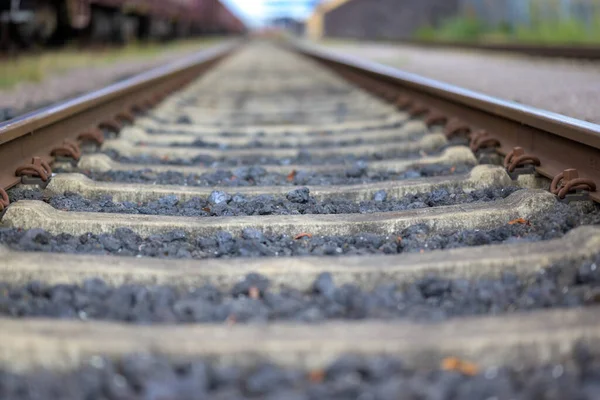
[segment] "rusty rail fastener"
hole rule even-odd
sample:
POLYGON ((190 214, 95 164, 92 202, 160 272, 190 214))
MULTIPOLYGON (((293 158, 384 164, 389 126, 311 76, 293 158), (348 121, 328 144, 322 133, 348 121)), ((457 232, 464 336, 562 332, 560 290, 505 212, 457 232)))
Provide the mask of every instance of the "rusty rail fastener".
POLYGON ((428 107, 421 103, 417 103, 408 109, 408 111, 409 115, 414 118, 415 117, 422 117, 428 114, 430 111, 429 107, 428 107))
POLYGON ((0 188, 0 213, 2 213, 3 212, 5 208, 7 208, 10 203, 9 197, 6 191, 2 188, 0 188))
POLYGON ((103 144, 104 142, 104 136, 100 128, 93 128, 91 129, 86 131, 82 133, 78 136, 78 140, 82 141, 83 142, 93 142, 97 144, 99 146, 103 144))
POLYGON ((147 109, 143 102, 141 103, 137 103, 132 105, 130 109, 133 115, 138 114, 145 112, 147 109))
POLYGON ((118 133, 122 128, 122 124, 118 121, 115 119, 108 119, 110 120, 105 120, 99 123, 98 126, 101 129, 107 129, 116 133, 118 133))
POLYGON ((399 97, 396 102, 396 107, 397 105, 398 109, 403 110, 407 109, 412 106, 414 102, 409 97, 405 96, 399 96, 399 97))
POLYGON ((64 140, 62 145, 53 149, 51 152, 52 156, 63 158, 67 158, 76 161, 80 160, 81 155, 81 151, 78 144, 69 140, 64 140))
POLYGON ((130 109, 128 109, 121 112, 116 115, 115 120, 120 121, 118 120, 124 121, 131 124, 135 121, 135 117, 133 113, 130 109))
POLYGON ((568 202, 578 200, 586 200, 590 192, 596 191, 596 185, 594 181, 590 179, 580 178, 577 169, 568 169, 555 176, 551 184, 550 191, 554 194, 561 200, 568 202))
POLYGON ((538 157, 525 153, 524 149, 520 147, 514 147, 512 151, 507 154, 504 160, 504 166, 508 171, 512 173, 519 167, 523 167, 528 165, 533 166, 539 166, 541 163, 538 157))
POLYGON ((429 127, 436 126, 443 126, 447 124, 448 122, 448 117, 444 114, 438 111, 431 111, 425 120, 425 124, 429 127))
POLYGON ((474 153, 479 151, 489 149, 495 149, 501 146, 501 144, 499 140, 488 132, 484 130, 480 130, 473 132, 470 136, 470 148, 474 153))
POLYGON ((52 170, 48 163, 39 157, 33 157, 30 164, 25 164, 17 168, 14 175, 21 177, 21 183, 30 185, 33 184, 38 185, 43 188, 45 188, 49 182, 50 178, 52 174, 52 170))
POLYGON ((447 123, 444 132, 447 138, 451 138, 455 136, 467 135, 471 132, 471 128, 468 124, 461 120, 457 118, 451 118, 447 123))

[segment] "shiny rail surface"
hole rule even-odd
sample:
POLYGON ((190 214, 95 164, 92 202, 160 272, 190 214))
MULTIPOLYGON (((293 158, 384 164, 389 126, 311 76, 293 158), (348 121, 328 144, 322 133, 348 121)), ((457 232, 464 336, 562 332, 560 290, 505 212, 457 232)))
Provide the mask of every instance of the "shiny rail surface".
MULTIPOLYGON (((598 155, 595 126, 493 99, 377 65, 337 56, 294 42, 286 46, 257 41, 235 48, 225 46, 198 57, 197 69, 178 80, 178 88, 141 107, 129 107, 127 115, 104 114, 85 141, 72 144, 22 171, 17 184, 6 179, 7 200, 0 224, 0 395, 29 398, 52 392, 54 398, 160 399, 241 398, 297 399, 400 398, 452 399, 507 398, 594 398, 600 354, 599 308, 600 290, 600 212, 593 164, 598 155)), ((59 114, 40 123, 72 137, 78 135, 59 114)), ((4 137, 18 131, 35 138, 38 131, 25 119, 4 128, 4 137)), ((95 112, 96 105, 79 101, 85 112, 95 112)))

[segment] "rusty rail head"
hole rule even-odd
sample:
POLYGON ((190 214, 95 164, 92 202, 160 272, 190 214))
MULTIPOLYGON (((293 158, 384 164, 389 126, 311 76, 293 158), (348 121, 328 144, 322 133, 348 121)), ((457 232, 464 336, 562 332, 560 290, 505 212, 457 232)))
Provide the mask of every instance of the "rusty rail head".
MULTIPOLYGON (((177 88, 203 72, 238 47, 242 43, 238 41, 231 41, 205 50, 164 66, 159 67, 95 91, 27 114, 0 124, 0 189, 7 189, 19 183, 21 178, 15 174, 17 168, 30 162, 33 157, 38 157, 42 161, 49 164, 54 160, 53 154, 64 155, 63 142, 68 141, 77 142, 80 136, 93 131, 108 121, 116 121, 120 119, 128 119, 131 115, 130 110, 144 107, 157 96, 177 88)), ((69 146, 74 155, 78 155, 73 146, 69 146)))
MULTIPOLYGON (((374 62, 362 60, 352 56, 344 55, 313 45, 296 41, 288 43, 291 48, 347 76, 360 75, 364 78, 387 85, 399 93, 402 107, 408 109, 407 105, 422 104, 448 117, 446 132, 448 136, 464 130, 473 132, 483 129, 497 140, 497 151, 505 156, 518 147, 522 148, 526 154, 537 157, 540 162, 535 168, 536 172, 551 179, 568 169, 577 169, 580 177, 600 184, 600 125, 595 124, 512 102, 503 100, 403 71, 374 62)), ((589 197, 600 203, 600 192, 592 192, 589 197)))

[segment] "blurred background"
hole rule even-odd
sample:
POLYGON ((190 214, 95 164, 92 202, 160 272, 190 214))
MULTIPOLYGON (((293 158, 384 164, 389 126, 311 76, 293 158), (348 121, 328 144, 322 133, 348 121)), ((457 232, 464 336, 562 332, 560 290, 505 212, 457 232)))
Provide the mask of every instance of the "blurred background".
MULTIPOLYGON (((408 49, 404 44, 528 44, 594 46, 600 45, 600 0, 0 0, 0 122, 19 113, 107 84, 200 49, 224 38, 251 34, 292 35, 303 40, 318 41, 325 45, 398 67, 423 72, 423 64, 444 64, 427 58, 431 54, 408 49)), ((430 71, 432 77, 445 80, 455 77, 439 76, 430 71)), ((465 60, 467 67, 473 60, 465 60)))
POLYGON ((128 44, 134 41, 158 40, 162 41, 200 36, 243 34, 251 30, 284 30, 291 34, 312 39, 392 40, 558 43, 598 43, 600 39, 600 0, 220 0, 0 0, 0 46, 5 49, 63 44, 67 42, 128 44))
POLYGON ((272 19, 272 25, 282 27, 297 35, 302 35, 314 40, 329 38, 363 40, 403 40, 481 42, 570 43, 590 44, 600 42, 600 0, 331 0, 317 1, 269 0, 269 12, 283 14, 272 19), (310 11, 306 16, 296 15, 301 11, 297 4, 305 4, 310 11), (297 14, 288 11, 294 10, 297 14))

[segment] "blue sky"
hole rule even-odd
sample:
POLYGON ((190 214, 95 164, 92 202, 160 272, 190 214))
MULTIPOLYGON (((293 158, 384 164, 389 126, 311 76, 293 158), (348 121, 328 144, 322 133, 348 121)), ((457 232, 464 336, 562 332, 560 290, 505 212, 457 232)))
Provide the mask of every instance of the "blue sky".
POLYGON ((251 26, 261 26, 270 18, 280 16, 291 16, 296 18, 303 19, 310 15, 315 0, 222 0, 223 3, 231 7, 232 10, 247 23, 251 26))

